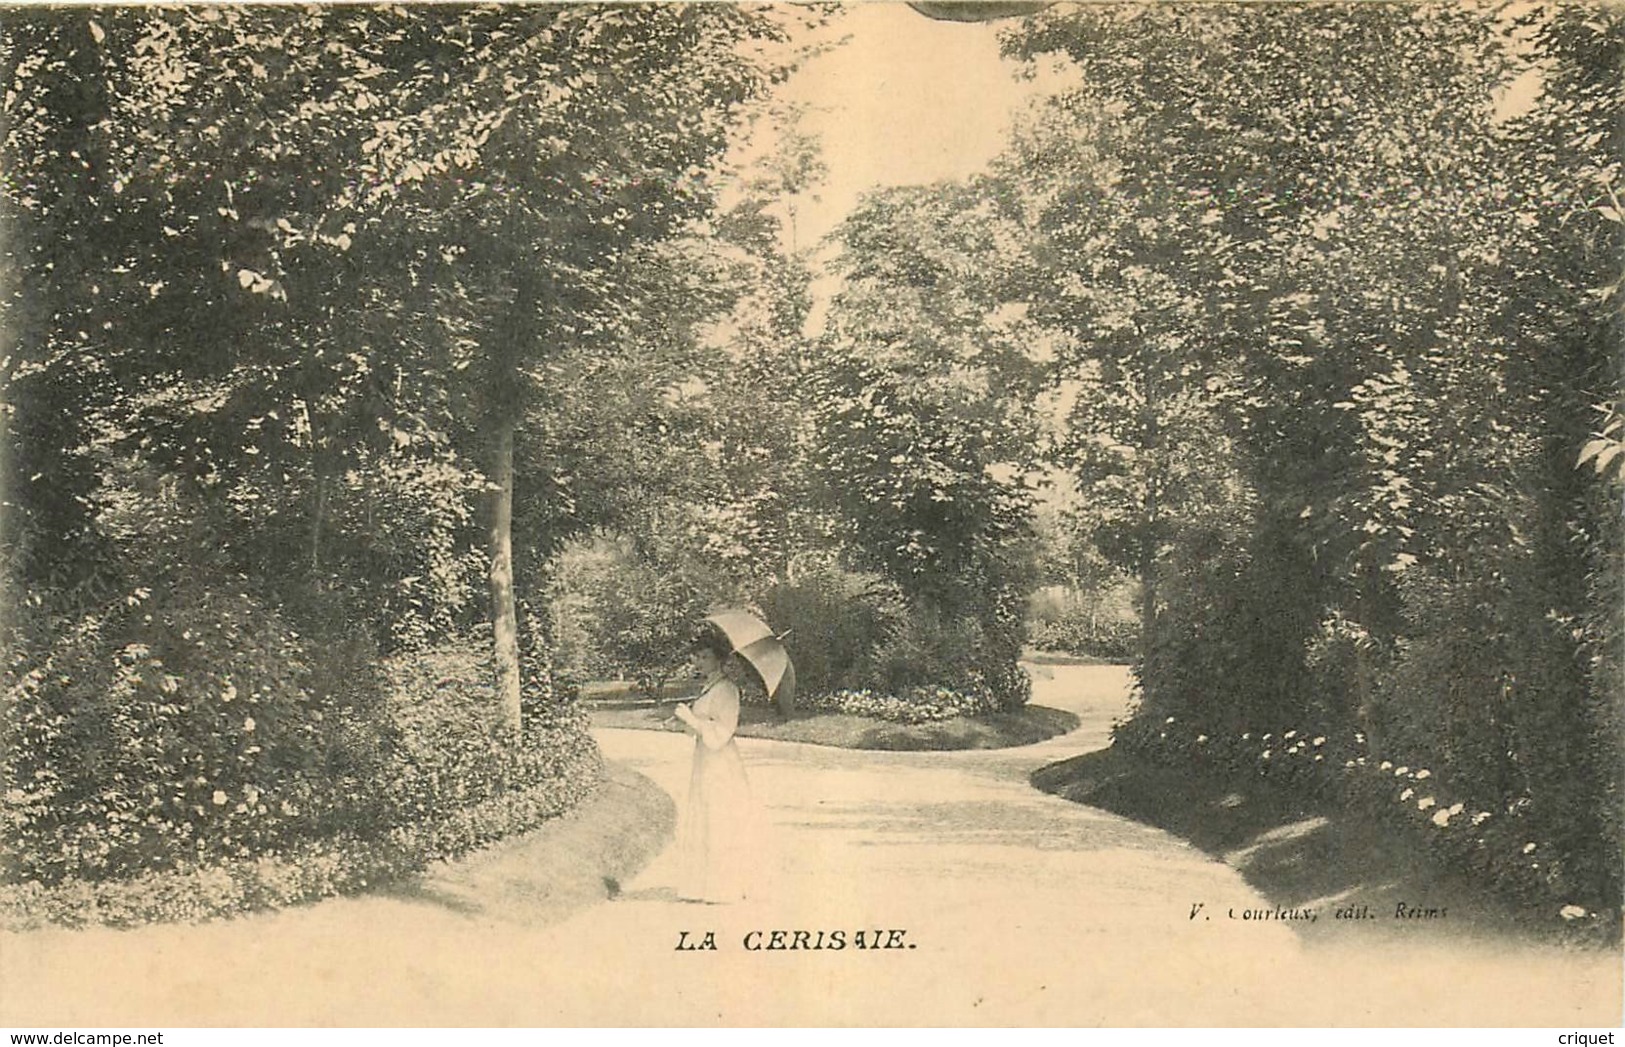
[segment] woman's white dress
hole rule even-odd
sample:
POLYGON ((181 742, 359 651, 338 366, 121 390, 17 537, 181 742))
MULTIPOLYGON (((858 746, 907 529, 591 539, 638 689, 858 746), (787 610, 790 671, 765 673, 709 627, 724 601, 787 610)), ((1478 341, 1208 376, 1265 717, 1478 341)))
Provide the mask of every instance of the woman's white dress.
POLYGON ((677 833, 678 895, 684 899, 729 902, 745 899, 751 870, 760 863, 758 832, 759 820, 735 737, 739 718, 740 696, 737 686, 724 678, 711 685, 690 707, 695 720, 688 727, 696 735, 688 801, 680 813, 677 833))

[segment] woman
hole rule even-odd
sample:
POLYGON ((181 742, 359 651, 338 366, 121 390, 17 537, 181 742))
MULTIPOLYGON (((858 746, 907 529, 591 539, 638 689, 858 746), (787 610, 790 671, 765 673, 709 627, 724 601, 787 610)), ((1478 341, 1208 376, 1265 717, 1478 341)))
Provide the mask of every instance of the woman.
POLYGON ((701 694, 691 704, 678 704, 674 714, 696 738, 688 801, 678 824, 679 897, 689 901, 728 902, 743 900, 754 851, 753 847, 757 818, 740 754, 734 739, 740 712, 740 690, 723 672, 733 650, 720 635, 707 632, 697 636, 692 651, 694 668, 704 681, 701 694))

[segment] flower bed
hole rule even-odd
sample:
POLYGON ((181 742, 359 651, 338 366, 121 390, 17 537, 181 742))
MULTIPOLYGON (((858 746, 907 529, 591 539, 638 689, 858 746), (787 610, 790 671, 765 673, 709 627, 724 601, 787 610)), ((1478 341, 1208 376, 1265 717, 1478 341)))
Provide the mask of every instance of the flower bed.
POLYGON ((35 881, 0 885, 0 928, 11 931, 34 929, 48 924, 130 926, 158 921, 198 922, 260 909, 277 908, 357 891, 420 871, 432 860, 453 858, 507 836, 530 830, 581 802, 599 785, 603 763, 594 749, 556 765, 554 775, 528 787, 491 797, 420 826, 398 827, 373 838, 347 834, 301 845, 282 854, 226 860, 212 865, 103 881, 72 879, 48 886, 35 881))
POLYGON ((1579 897, 1556 848, 1526 818, 1526 806, 1516 803, 1499 810, 1485 809, 1427 769, 1373 755, 1362 733, 1355 731, 1340 735, 1291 729, 1279 732, 1213 732, 1171 716, 1160 719, 1143 716, 1114 726, 1114 744, 1137 756, 1163 764, 1194 765, 1214 775, 1264 777, 1288 789, 1367 814, 1405 836, 1446 867, 1462 870, 1483 881, 1541 923, 1559 926, 1565 934, 1579 940, 1609 941, 1617 931, 1617 920, 1608 911, 1617 901, 1579 897))
MULTIPOLYGON (((182 783, 201 792, 173 826, 156 817, 60 824, 48 800, 12 787, 0 801, 0 820, 13 847, 0 887, 0 926, 16 929, 48 924, 125 926, 161 920, 196 921, 351 892, 422 869, 429 861, 456 857, 508 835, 526 831, 579 803, 601 778, 602 761, 568 683, 533 674, 527 682, 524 745, 512 747, 496 718, 488 654, 467 642, 351 667, 382 684, 376 703, 362 716, 345 707, 331 708, 330 692, 300 687, 278 705, 276 689, 231 685, 211 698, 249 726, 237 779, 195 778, 182 783), (333 734, 342 713, 343 746, 291 745, 321 728, 333 734), (175 837, 196 847, 132 847, 138 831, 149 840, 175 837)), ((263 631, 243 627, 230 650, 246 661, 263 631)), ((7 697, 24 711, 41 675, 25 676, 7 697)), ((200 698, 161 706, 170 718, 215 708, 200 698)), ((207 756, 212 719, 192 731, 207 756)), ((131 787, 126 792, 163 797, 164 790, 131 787)))
POLYGON ((963 691, 940 686, 908 688, 901 696, 881 693, 868 689, 844 689, 797 698, 798 707, 811 711, 842 713, 869 717, 906 725, 939 722, 961 717, 985 716, 1000 711, 1003 707, 989 690, 979 689, 963 691))

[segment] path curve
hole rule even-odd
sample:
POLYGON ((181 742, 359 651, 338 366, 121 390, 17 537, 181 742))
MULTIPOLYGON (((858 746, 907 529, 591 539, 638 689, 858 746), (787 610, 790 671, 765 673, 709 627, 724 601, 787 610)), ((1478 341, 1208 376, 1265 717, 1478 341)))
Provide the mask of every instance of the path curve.
MULTIPOLYGON (((674 900, 669 850, 608 900, 553 926, 538 926, 521 912, 470 915, 423 898, 357 897, 200 927, 37 932, 0 938, 0 1023, 27 1027, 115 1026, 1070 1025, 1523 1025, 1536 998, 1541 1026, 1618 1022, 1618 964, 1605 957, 1542 954, 1481 956, 1423 942, 1402 957, 1361 949, 1306 948, 1286 925, 1206 918, 1218 911, 1270 908, 1228 867, 1160 831, 1041 793, 1027 783, 1034 768, 1106 745, 1111 717, 1123 709, 1129 681, 1120 667, 1036 667, 1035 701, 1078 713, 1079 729, 1021 749, 947 753, 862 752, 756 739, 740 740, 755 790, 767 805, 772 829, 759 869, 767 896, 738 906, 696 906, 674 900), (746 934, 776 931, 903 931, 904 949, 749 952, 746 934), (681 935, 699 942, 710 931, 717 950, 676 951, 681 935)), ((676 797, 685 791, 690 742, 681 735, 614 729, 598 732, 606 756, 644 773, 676 797)))

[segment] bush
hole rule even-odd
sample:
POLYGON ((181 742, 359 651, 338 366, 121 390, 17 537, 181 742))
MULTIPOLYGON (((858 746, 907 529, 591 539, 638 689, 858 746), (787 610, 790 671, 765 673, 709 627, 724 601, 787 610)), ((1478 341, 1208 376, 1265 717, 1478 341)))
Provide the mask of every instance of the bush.
POLYGON ((1050 585, 1029 595, 1026 611, 1027 644, 1042 650, 1063 652, 1116 661, 1128 661, 1139 652, 1138 614, 1134 606, 1137 584, 1129 578, 1102 570, 1089 580, 1093 583, 1087 587, 1050 585))
POLYGON ((872 689, 898 697, 940 687, 988 698, 1002 709, 1020 708, 1030 696, 1031 680, 1019 666, 1019 641, 1014 645, 978 620, 968 617, 950 617, 925 609, 917 609, 876 649, 867 676, 872 689))
POLYGON ((403 826, 382 835, 359 836, 347 833, 298 845, 282 853, 103 881, 69 879, 51 887, 36 881, 0 885, 0 930, 32 930, 49 924, 133 926, 154 922, 197 922, 259 909, 276 908, 351 893, 421 871, 430 860, 451 858, 508 836, 532 829, 583 801, 600 782, 602 765, 593 752, 560 763, 561 777, 545 780, 528 789, 507 793, 417 827, 403 826))
MULTIPOLYGON (((331 664, 319 674, 292 658, 303 649, 263 606, 249 602, 257 629, 250 629, 226 599, 206 593, 198 603, 220 613, 221 635, 200 631, 191 617, 150 594, 135 605, 156 624, 185 621, 172 627, 227 660, 235 678, 254 689, 252 744, 242 745, 240 732, 224 731, 225 770, 206 784, 223 792, 245 773, 228 758, 240 754, 261 801, 254 807, 200 802, 182 811, 178 829, 148 831, 132 815, 103 822, 66 817, 58 803, 87 789, 73 767, 58 767, 69 741, 89 737, 77 719, 45 712, 67 704, 62 677, 34 668, 10 694, 20 727, 53 743, 22 761, 16 745, 8 749, 8 771, 33 769, 33 781, 53 784, 54 791, 11 789, 6 798, 7 851, 15 857, 0 888, 0 921, 13 928, 47 923, 132 925, 157 919, 196 920, 358 890, 528 829, 580 802, 601 778, 602 761, 567 682, 553 681, 551 694, 530 693, 523 745, 516 750, 499 741, 488 656, 466 645, 392 658, 381 675, 366 662, 350 662, 351 684, 379 689, 365 716, 333 707, 334 694, 298 689, 299 680, 339 676, 331 664), (256 643, 272 645, 289 677, 249 675, 263 651, 256 643), (290 770, 288 746, 306 742, 320 747, 290 770), (291 814, 278 801, 297 787, 305 799, 291 814), (239 645, 225 651, 215 645, 229 633, 239 645), (307 731, 285 721, 308 713, 307 731)), ((141 677, 120 692, 133 720, 166 730, 162 752, 193 756, 217 717, 217 705, 249 704, 241 690, 228 702, 182 706, 149 717, 148 683, 141 677)), ((133 776, 155 765, 135 761, 101 798, 113 810, 130 793, 163 796, 173 782, 142 783, 133 776)), ((87 654, 108 634, 87 628, 66 639, 51 670, 96 661, 87 654)), ((154 648, 149 657, 178 672, 190 668, 166 648, 154 648)), ((102 750, 80 746, 104 776, 110 759, 102 750)), ((360 649, 341 644, 323 649, 332 658, 356 658, 360 649)), ((106 675, 129 675, 128 659, 120 657, 106 675)), ((129 749, 132 738, 122 727, 112 738, 129 749)), ((194 698, 179 675, 174 694, 194 698)), ((160 678, 156 694, 169 698, 168 684, 160 678)), ((69 696, 84 703, 84 683, 69 696)))
POLYGON ((584 711, 576 705, 531 695, 522 746, 509 746, 498 713, 490 654, 465 644, 390 659, 384 666, 389 684, 389 715, 397 739, 388 776, 389 803, 380 820, 390 827, 415 824, 566 776, 566 770, 578 761, 596 757, 596 747, 588 733, 584 711))
POLYGON ((1092 618, 1083 611, 1074 609, 1063 612, 1051 620, 1034 622, 1030 627, 1028 643, 1041 650, 1057 651, 1115 661, 1130 660, 1137 654, 1139 635, 1138 622, 1092 618))
POLYGON ((3 713, 9 737, 2 765, 8 787, 0 807, 0 828, 9 857, 3 879, 53 884, 69 876, 93 880, 249 856, 366 826, 379 818, 382 800, 371 785, 383 776, 389 739, 370 644, 362 637, 326 637, 320 645, 309 644, 270 608, 245 590, 206 578, 191 577, 132 591, 93 612, 59 620, 51 640, 19 653, 7 668, 3 713))
POLYGON ((795 662, 799 691, 807 695, 862 685, 877 650, 900 627, 906 617, 900 594, 874 576, 827 567, 802 575, 793 583, 781 583, 768 590, 758 601, 766 620, 781 634, 788 633, 785 641, 795 662))
POLYGON ((1113 745, 1146 759, 1224 777, 1263 778, 1298 795, 1316 798, 1375 820, 1441 865, 1478 880, 1542 926, 1579 941, 1617 941, 1619 898, 1595 892, 1554 837, 1551 826, 1543 826, 1525 797, 1504 804, 1474 797, 1470 779, 1462 781, 1415 762, 1404 763, 1374 751, 1365 733, 1351 729, 1243 731, 1213 727, 1180 717, 1140 714, 1114 726, 1113 745))
POLYGON ((562 663, 572 673, 604 678, 633 679, 646 694, 657 695, 685 655, 695 624, 704 614, 712 590, 689 563, 682 571, 653 563, 628 540, 600 537, 573 545, 561 555, 545 595, 549 616, 556 626, 562 663))

